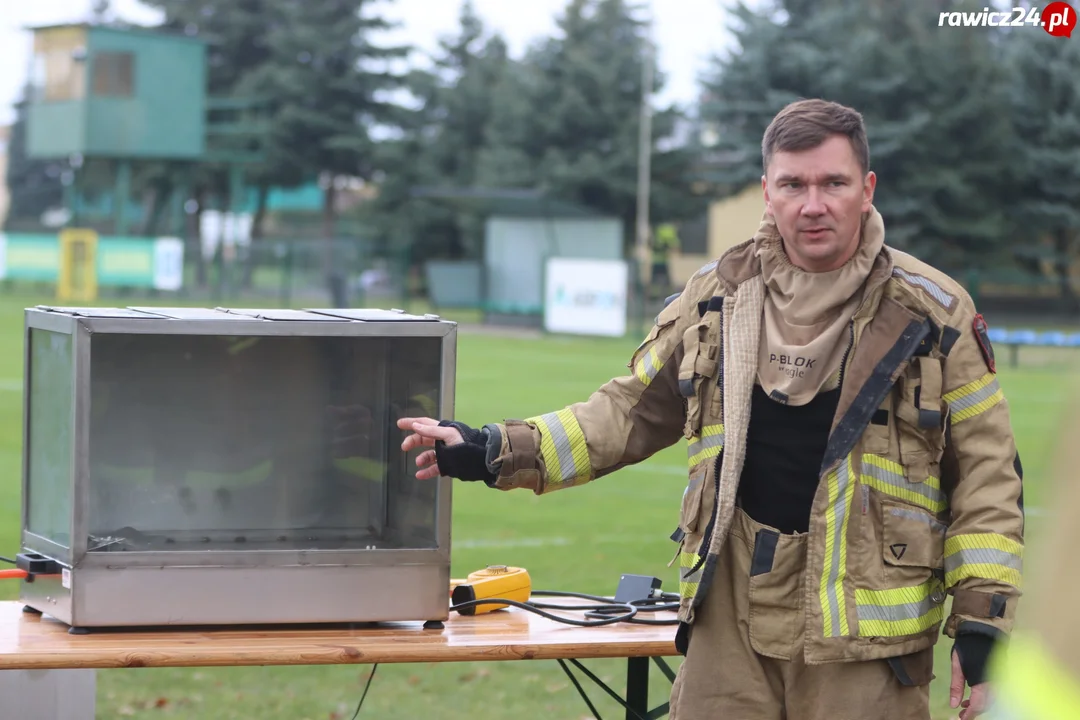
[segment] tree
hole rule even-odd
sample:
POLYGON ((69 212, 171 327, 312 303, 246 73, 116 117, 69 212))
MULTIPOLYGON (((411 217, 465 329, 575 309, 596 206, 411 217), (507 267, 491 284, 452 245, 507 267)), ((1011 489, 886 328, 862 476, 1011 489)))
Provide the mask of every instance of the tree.
MULTIPOLYGON (((166 11, 166 27, 209 40, 209 92, 211 96, 258 101, 263 130, 253 141, 264 161, 246 168, 246 182, 259 188, 253 239, 260 237, 266 199, 270 186, 291 187, 318 180, 324 188, 323 234, 328 238, 334 233, 337 211, 337 190, 342 178, 371 178, 376 169, 372 128, 392 115, 393 107, 379 93, 395 87, 400 79, 384 67, 387 61, 403 56, 407 49, 382 47, 377 42, 377 34, 391 25, 370 9, 375 0, 322 0, 318 3, 284 0, 146 0, 166 11)), ((222 167, 211 164, 202 168, 201 189, 228 196, 230 190, 222 167)), ((326 260, 328 273, 335 268, 329 251, 326 260)))
MULTIPOLYGON (((643 87, 643 64, 648 56, 644 24, 625 0, 571 0, 558 22, 559 33, 532 46, 517 72, 493 92, 495 114, 478 172, 484 185, 535 186, 552 195, 622 219, 628 240, 632 239, 637 201, 638 138, 643 87)), ((686 217, 694 206, 690 188, 690 156, 683 147, 658 150, 659 141, 674 134, 680 115, 674 107, 659 108, 653 118, 653 189, 652 216, 666 218, 686 217)), ((657 71, 654 93, 663 89, 664 77, 657 71)))
MULTIPOLYGON (((258 69, 264 67, 271 59, 270 47, 267 41, 267 32, 281 25, 281 19, 275 10, 280 0, 141 0, 145 4, 164 12, 163 30, 199 38, 207 43, 207 93, 212 98, 235 98, 246 92, 242 84, 258 69)), ((209 195, 216 195, 232 205, 227 169, 217 163, 203 163, 194 169, 190 181, 201 212, 209 195)), ((177 181, 178 168, 174 165, 155 164, 141 168, 142 182, 158 189, 158 197, 165 197, 177 181)), ((260 199, 264 201, 271 179, 262 167, 251 167, 247 179, 261 189, 260 199)), ((254 238, 261 235, 262 213, 258 213, 252 230, 254 238)))
POLYGON ((477 257, 482 247, 482 224, 475 214, 456 210, 440 202, 413 195, 415 190, 426 188, 468 190, 480 183, 478 167, 502 88, 515 66, 504 40, 496 33, 488 33, 470 1, 465 0, 461 7, 457 34, 441 38, 426 70, 414 66, 405 83, 416 103, 411 111, 399 110, 397 124, 402 136, 380 143, 383 167, 392 168, 380 184, 380 194, 373 214, 385 243, 400 242, 409 245, 415 257, 477 257))
POLYGON ((1013 72, 1008 105, 1014 129, 1010 143, 1009 229, 1014 242, 1030 252, 1047 239, 1053 247, 1051 257, 1063 297, 1070 312, 1080 311, 1080 304, 1070 282, 1071 267, 1080 253, 1080 78, 1075 71, 1080 65, 1080 47, 1077 43, 1024 28, 1007 34, 1006 57, 1013 72))
POLYGON ((738 4, 733 29, 739 48, 728 56, 715 59, 705 84, 710 101, 700 111, 717 129, 721 139, 713 179, 733 192, 761 181, 761 139, 768 122, 785 104, 800 98, 821 97, 857 108, 866 120, 871 148, 871 167, 880 177, 875 202, 885 219, 889 243, 950 269, 994 257, 1005 240, 1001 231, 1004 221, 1002 200, 1010 125, 1006 112, 1007 74, 998 59, 991 28, 980 28, 980 32, 940 32, 925 19, 937 16, 944 6, 960 8, 967 4, 925 0, 897 3, 832 0, 819 3, 767 3, 758 11, 738 4))
POLYGON ((271 50, 268 33, 280 29, 282 18, 276 10, 282 0, 140 0, 144 4, 164 12, 163 29, 200 38, 208 43, 208 93, 212 96, 230 96, 236 91, 238 83, 254 70, 261 67, 270 60, 271 50))
POLYGON ((335 304, 343 304, 344 271, 335 260, 331 240, 336 232, 338 183, 350 178, 372 179, 378 168, 372 129, 395 118, 395 106, 381 95, 399 86, 401 80, 383 65, 406 54, 408 49, 377 45, 377 34, 392 27, 384 18, 367 12, 375 0, 323 0, 315 4, 298 0, 274 0, 265 20, 269 25, 264 34, 269 59, 236 84, 240 93, 266 98, 269 126, 264 145, 264 182, 291 187, 317 178, 324 192, 323 212, 324 266, 335 304))
POLYGON ((400 78, 385 69, 370 66, 404 56, 407 49, 380 47, 374 40, 378 32, 392 27, 383 18, 364 14, 374 0, 325 0, 316 4, 295 0, 274 0, 264 42, 270 50, 268 61, 256 68, 237 86, 270 100, 270 129, 266 151, 272 175, 281 185, 295 185, 313 177, 322 178, 326 191, 325 210, 326 232, 330 234, 335 216, 335 179, 341 176, 370 178, 376 169, 371 128, 394 117, 394 106, 379 95, 400 85, 400 78))

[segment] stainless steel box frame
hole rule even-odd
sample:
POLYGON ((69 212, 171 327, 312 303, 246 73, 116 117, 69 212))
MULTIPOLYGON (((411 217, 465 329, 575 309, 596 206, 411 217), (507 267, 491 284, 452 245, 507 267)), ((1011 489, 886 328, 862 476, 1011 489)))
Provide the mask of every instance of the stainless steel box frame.
POLYGON ((38 307, 25 312, 25 338, 22 539, 23 552, 40 554, 56 561, 61 572, 21 581, 21 602, 77 628, 131 626, 409 621, 441 621, 449 616, 451 481, 444 477, 429 482, 437 483, 436 547, 423 549, 210 550, 194 552, 164 551, 109 553, 88 552, 89 453, 91 338, 102 333, 179 335, 440 337, 442 343, 438 417, 453 417, 457 326, 436 316, 414 316, 392 311, 318 309, 309 311, 164 308, 91 309, 38 307), (73 387, 70 447, 56 449, 71 454, 70 548, 29 531, 29 486, 31 357, 30 334, 36 328, 73 336, 73 387))

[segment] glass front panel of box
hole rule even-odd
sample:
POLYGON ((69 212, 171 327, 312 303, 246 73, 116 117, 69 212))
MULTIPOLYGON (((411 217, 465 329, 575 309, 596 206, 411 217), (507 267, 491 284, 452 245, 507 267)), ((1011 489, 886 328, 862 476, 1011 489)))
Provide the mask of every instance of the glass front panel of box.
POLYGON ((73 338, 69 334, 31 328, 28 342, 30 371, 27 391, 29 399, 27 516, 27 530, 65 547, 70 547, 72 493, 73 429, 73 338))
POLYGON ((415 479, 417 450, 405 455, 400 446, 405 434, 395 426, 400 416, 438 416, 443 341, 439 338, 96 334, 91 339, 91 385, 89 531, 88 548, 93 552, 224 550, 303 550, 432 548, 436 546, 437 483, 415 479))

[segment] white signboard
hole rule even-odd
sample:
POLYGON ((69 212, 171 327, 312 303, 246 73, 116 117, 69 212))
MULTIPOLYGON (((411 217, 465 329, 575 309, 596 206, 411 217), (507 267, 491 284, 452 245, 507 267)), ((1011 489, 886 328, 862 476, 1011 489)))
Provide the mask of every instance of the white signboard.
POLYGON ((622 260, 581 259, 575 258, 549 258, 546 265, 544 297, 544 326, 548 332, 621 337, 626 333, 627 309, 628 265, 622 260))
POLYGON ((180 239, 172 237, 162 237, 155 240, 153 251, 153 287, 162 290, 178 290, 182 287, 183 281, 184 264, 183 260, 184 252, 184 244, 180 239))

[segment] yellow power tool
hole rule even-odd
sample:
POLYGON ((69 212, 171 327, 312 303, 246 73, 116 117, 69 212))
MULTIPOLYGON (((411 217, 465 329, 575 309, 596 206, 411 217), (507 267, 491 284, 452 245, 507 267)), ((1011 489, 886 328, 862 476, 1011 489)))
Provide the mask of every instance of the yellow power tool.
POLYGON ((490 612, 508 607, 506 603, 488 602, 475 602, 491 598, 512 600, 523 603, 528 601, 531 595, 531 579, 526 569, 501 565, 491 565, 486 568, 470 573, 466 579, 451 579, 451 593, 452 609, 456 609, 462 615, 476 615, 490 612))

